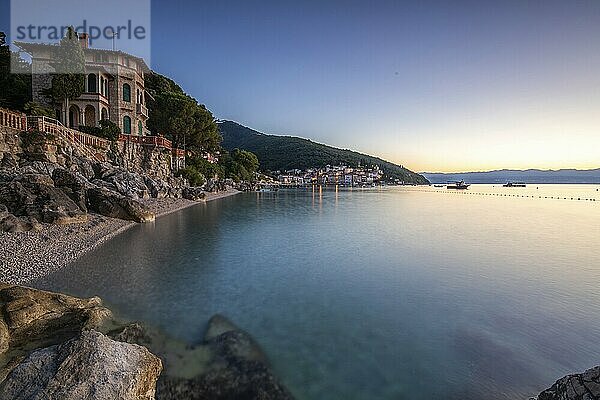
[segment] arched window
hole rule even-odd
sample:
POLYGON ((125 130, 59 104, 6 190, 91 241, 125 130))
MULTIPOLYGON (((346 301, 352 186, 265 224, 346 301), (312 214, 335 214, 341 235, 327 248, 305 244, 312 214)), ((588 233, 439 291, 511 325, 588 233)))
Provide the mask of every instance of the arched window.
POLYGON ((141 137, 143 134, 143 125, 141 121, 138 121, 138 133, 141 137))
POLYGON ((128 84, 124 84, 123 87, 123 101, 127 102, 131 102, 131 86, 128 84))
POLYGON ((88 77, 88 92, 91 93, 96 93, 97 91, 97 78, 95 74, 89 74, 88 77))
POLYGON ((131 134, 131 119, 129 116, 125 116, 123 119, 123 133, 126 134, 131 134))
POLYGON ((102 108, 101 113, 101 120, 108 120, 108 112, 106 108, 102 108))

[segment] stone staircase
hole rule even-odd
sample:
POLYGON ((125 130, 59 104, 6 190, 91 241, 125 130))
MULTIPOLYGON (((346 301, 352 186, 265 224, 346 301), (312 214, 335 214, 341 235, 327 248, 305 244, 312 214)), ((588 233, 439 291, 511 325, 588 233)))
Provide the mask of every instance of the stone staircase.
POLYGON ((47 117, 32 116, 27 118, 27 130, 33 130, 43 132, 50 135, 53 135, 70 143, 79 154, 85 157, 99 161, 105 161, 105 153, 110 147, 110 141, 66 127, 58 120, 47 117))
POLYGON ((27 116, 22 113, 6 109, 0 108, 0 128, 7 128, 15 132, 19 131, 24 132, 37 131, 52 135, 67 142, 82 156, 99 161, 105 161, 106 157, 106 153, 110 147, 110 141, 102 138, 87 134, 65 126, 59 121, 55 119, 43 116, 27 116))

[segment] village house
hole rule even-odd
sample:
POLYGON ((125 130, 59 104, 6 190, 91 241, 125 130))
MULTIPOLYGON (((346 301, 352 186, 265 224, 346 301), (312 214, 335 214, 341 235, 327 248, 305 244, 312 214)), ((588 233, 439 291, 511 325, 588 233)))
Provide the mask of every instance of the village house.
POLYGON ((382 182, 384 175, 382 170, 376 165, 372 167, 363 167, 359 166, 355 168, 343 165, 337 166, 328 165, 319 169, 307 169, 305 172, 297 169, 291 170, 287 170, 283 175, 278 170, 277 179, 282 185, 308 185, 313 184, 332 185, 355 186, 373 185, 382 182))
POLYGON ((100 120, 110 120, 118 126, 123 134, 145 136, 150 134, 146 125, 149 116, 146 104, 147 95, 144 84, 144 73, 150 70, 143 59, 120 51, 94 49, 90 47, 88 34, 82 33, 77 36, 84 51, 85 63, 85 93, 70 102, 68 110, 64 110, 62 105, 53 103, 43 92, 51 86, 53 69, 51 65, 55 54, 56 45, 18 42, 15 44, 32 57, 32 93, 33 101, 56 109, 56 119, 69 128, 77 129, 81 126, 94 127, 98 126, 100 120))

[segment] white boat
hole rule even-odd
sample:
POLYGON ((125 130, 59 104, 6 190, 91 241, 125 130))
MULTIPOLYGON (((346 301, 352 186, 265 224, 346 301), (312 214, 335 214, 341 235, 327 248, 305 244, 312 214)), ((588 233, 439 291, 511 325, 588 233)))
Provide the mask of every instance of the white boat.
POLYGON ((453 182, 449 182, 447 186, 447 189, 464 190, 468 189, 470 185, 471 184, 468 184, 463 181, 457 181, 453 182))

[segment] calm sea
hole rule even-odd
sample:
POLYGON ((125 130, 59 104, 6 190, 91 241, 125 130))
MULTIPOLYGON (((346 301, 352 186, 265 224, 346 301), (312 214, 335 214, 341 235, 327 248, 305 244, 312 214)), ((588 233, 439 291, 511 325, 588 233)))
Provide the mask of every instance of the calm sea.
POLYGON ((475 184, 468 192, 460 193, 434 188, 335 189, 312 189, 246 194, 195 207, 161 218, 154 224, 136 226, 66 268, 35 285, 85 296, 98 295, 127 318, 146 321, 190 342, 200 341, 208 318, 215 313, 223 313, 252 334, 265 349, 278 375, 299 399, 524 399, 547 387, 564 374, 583 370, 600 362, 600 185, 530 185, 527 189, 475 184))

